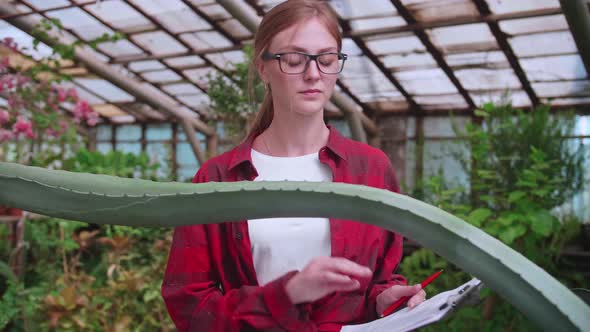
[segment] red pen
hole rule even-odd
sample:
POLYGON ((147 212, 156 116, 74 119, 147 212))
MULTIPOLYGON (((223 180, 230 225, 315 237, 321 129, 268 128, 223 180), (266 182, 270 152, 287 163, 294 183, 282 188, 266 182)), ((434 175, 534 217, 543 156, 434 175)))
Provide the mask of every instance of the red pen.
MULTIPOLYGON (((386 308, 381 316, 381 317, 385 317, 393 312, 403 304, 408 301, 411 297, 409 296, 405 296, 400 298, 389 306, 387 309, 386 308)), ((441 270, 434 273, 430 276, 420 283, 421 284, 421 288, 423 289, 435 279, 444 271, 442 270, 441 270)))

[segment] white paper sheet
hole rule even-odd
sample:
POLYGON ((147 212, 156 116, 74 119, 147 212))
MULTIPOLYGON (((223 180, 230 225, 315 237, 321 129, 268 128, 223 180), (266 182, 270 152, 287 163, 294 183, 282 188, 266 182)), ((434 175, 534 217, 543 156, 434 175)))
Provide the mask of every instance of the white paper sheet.
POLYGON ((342 327, 341 332, 401 332, 413 330, 422 326, 432 323, 441 319, 460 302, 461 298, 466 296, 474 290, 481 284, 480 280, 474 278, 468 282, 452 290, 440 293, 417 306, 412 309, 406 307, 388 316, 368 323, 356 325, 347 325, 342 327))

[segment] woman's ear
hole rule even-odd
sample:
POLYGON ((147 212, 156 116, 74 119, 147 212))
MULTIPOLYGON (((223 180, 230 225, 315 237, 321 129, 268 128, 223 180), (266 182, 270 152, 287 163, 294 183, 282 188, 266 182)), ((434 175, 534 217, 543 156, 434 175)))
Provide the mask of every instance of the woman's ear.
POLYGON ((255 66, 258 74, 260 78, 264 83, 268 83, 269 79, 268 80, 267 68, 265 62, 260 59, 257 59, 255 62, 255 66))

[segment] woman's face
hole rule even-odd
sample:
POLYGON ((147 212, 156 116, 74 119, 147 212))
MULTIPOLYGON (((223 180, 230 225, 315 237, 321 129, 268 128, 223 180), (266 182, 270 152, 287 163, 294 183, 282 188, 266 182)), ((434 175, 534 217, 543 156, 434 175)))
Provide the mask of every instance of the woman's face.
MULTIPOLYGON (((331 97, 338 74, 325 74, 319 71, 316 61, 310 61, 305 72, 298 74, 287 74, 282 72, 279 66, 279 61, 273 59, 258 62, 258 70, 262 79, 270 84, 275 110, 279 111, 295 112, 302 115, 316 114, 323 111, 324 106, 331 97)), ((312 18, 280 32, 274 38, 266 51, 274 54, 288 52, 301 52, 313 55, 329 52, 339 52, 337 40, 333 37, 323 23, 316 18, 312 18)))

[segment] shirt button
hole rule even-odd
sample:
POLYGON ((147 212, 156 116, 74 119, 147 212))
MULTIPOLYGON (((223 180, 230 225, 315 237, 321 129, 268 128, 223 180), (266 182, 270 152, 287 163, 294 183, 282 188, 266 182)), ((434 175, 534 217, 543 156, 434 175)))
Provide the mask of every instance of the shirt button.
POLYGON ((235 237, 237 240, 241 240, 242 238, 242 236, 241 232, 237 232, 236 234, 235 232, 235 237))

